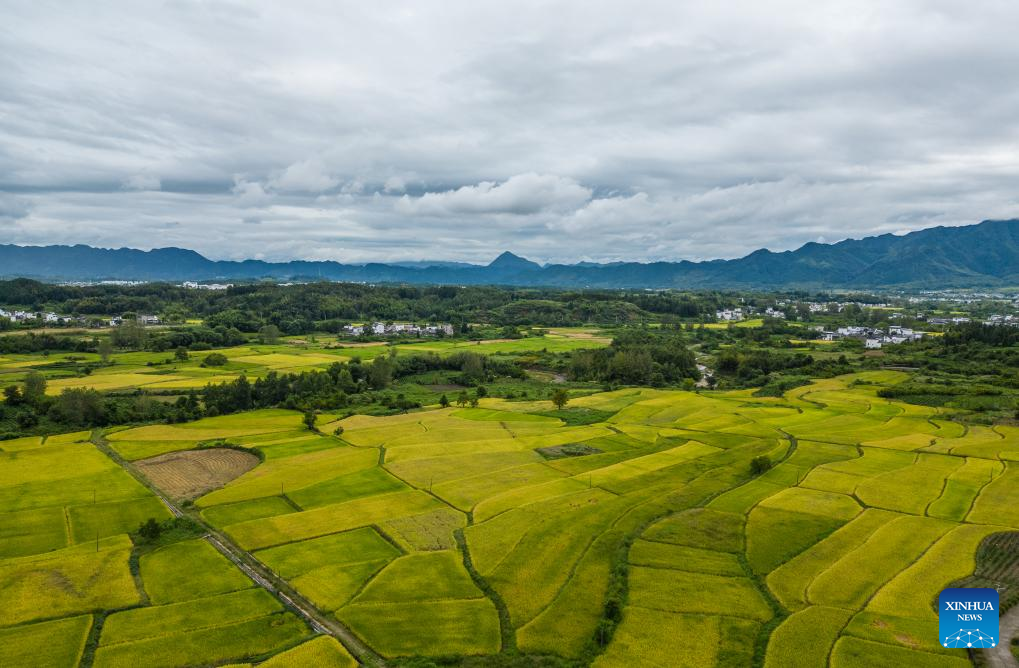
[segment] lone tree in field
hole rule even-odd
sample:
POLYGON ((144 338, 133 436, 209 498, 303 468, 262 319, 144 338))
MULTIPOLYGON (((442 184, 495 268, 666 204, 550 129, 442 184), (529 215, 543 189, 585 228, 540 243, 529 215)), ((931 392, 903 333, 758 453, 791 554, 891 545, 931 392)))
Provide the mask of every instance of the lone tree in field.
POLYGON ((174 356, 177 361, 182 362, 189 360, 189 354, 187 348, 180 346, 176 348, 174 356))
POLYGON ((562 410, 569 401, 569 397, 567 391, 562 388, 557 388, 552 393, 550 398, 552 402, 558 410, 562 410))
POLYGON ((441 408, 446 408, 450 405, 450 401, 449 400, 445 394, 442 394, 439 400, 439 404, 441 408))
POLYGON ((314 431, 317 419, 317 415, 312 411, 306 411, 303 416, 303 422, 308 430, 314 431))
POLYGON ((755 475, 759 475, 767 471, 772 467, 772 463, 770 459, 767 455, 760 455, 752 459, 750 465, 751 473, 755 475))
POLYGON ((278 343, 280 336, 280 329, 274 325, 270 324, 262 327, 259 331, 259 337, 263 344, 274 344, 278 343))
POLYGON ((462 390, 458 395, 455 403, 459 406, 465 406, 469 403, 469 399, 466 391, 462 390))
POLYGON ((47 384, 46 378, 39 371, 30 371, 24 379, 24 386, 22 391, 22 395, 25 402, 30 404, 34 404, 40 401, 45 395, 47 384))
POLYGON ((113 350, 112 344, 109 338, 102 338, 97 345, 97 353, 99 354, 100 360, 103 364, 108 364, 113 350))

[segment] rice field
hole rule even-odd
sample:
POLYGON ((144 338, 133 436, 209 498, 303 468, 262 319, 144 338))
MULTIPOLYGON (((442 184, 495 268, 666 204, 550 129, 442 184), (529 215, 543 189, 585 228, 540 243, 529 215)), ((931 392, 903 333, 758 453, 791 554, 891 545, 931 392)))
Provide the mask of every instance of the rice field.
MULTIPOLYGON (((954 423, 934 410, 877 398, 876 385, 900 383, 905 373, 880 372, 827 379, 792 390, 782 398, 754 398, 750 392, 688 392, 630 389, 593 394, 570 403, 606 412, 604 422, 574 427, 549 415, 548 403, 483 399, 477 409, 428 409, 389 417, 352 416, 329 424, 344 427, 343 439, 309 433, 295 411, 261 411, 179 425, 135 427, 110 433, 109 445, 131 461, 170 456, 216 438, 262 453, 256 466, 196 496, 191 512, 219 530, 384 658, 482 656, 503 652, 548 653, 597 665, 784 666, 963 666, 966 653, 938 647, 932 602, 941 588, 972 575, 984 539, 1019 529, 1019 485, 1012 434, 954 423), (539 449, 575 443, 591 454, 549 459, 539 449), (775 466, 754 476, 749 461, 763 455, 775 466)), ((76 665, 96 614, 104 615, 92 665, 356 665, 349 653, 331 638, 319 638, 202 539, 185 540, 140 553, 125 534, 147 516, 165 517, 151 493, 80 436, 0 444, 0 663, 42 650, 55 656, 53 665, 76 665), (61 642, 36 650, 49 624, 61 624, 61 642), (56 577, 73 585, 73 593, 41 585, 56 577)), ((295 350, 238 349, 236 364, 274 363, 280 368, 297 363, 295 350)), ((172 487, 195 476, 182 473, 157 485, 172 487)), ((336 352, 369 356, 370 347, 336 352)))

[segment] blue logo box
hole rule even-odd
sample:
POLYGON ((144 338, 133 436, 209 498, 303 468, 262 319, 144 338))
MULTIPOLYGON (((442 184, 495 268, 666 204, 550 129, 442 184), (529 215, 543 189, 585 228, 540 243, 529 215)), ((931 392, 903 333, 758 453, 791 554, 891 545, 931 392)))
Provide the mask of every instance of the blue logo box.
POLYGON ((999 593, 993 588, 949 588, 942 591, 939 597, 939 641, 945 648, 993 648, 999 641, 999 593))

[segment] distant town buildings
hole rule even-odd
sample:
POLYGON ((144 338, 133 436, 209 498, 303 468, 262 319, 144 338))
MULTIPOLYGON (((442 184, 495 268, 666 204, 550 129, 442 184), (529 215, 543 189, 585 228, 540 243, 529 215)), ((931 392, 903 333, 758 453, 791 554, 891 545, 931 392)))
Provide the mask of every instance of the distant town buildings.
POLYGON ((202 290, 221 291, 226 290, 234 286, 232 283, 225 284, 213 283, 201 283, 190 281, 185 281, 180 286, 186 289, 195 289, 202 290))
POLYGON ((344 327, 342 333, 354 337, 369 334, 375 336, 396 336, 405 335, 428 336, 452 336, 454 332, 452 324, 435 324, 419 325, 411 323, 392 323, 374 322, 369 325, 361 324, 351 324, 344 327))

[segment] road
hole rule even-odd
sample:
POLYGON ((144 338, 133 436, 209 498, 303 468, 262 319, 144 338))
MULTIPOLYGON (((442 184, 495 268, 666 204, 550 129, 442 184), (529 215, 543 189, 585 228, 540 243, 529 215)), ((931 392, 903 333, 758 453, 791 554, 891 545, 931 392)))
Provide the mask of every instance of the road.
POLYGON ((1019 663, 1011 651, 1011 639, 1019 635, 1019 606, 1012 606, 999 620, 999 633, 1001 640, 996 647, 983 650, 987 665, 991 668, 1019 668, 1019 663))
POLYGON ((244 550, 196 516, 184 512, 127 461, 122 458, 100 437, 95 437, 92 442, 105 454, 150 490, 167 508, 176 517, 188 517, 202 526, 208 532, 202 537, 259 586, 275 597, 287 608, 299 615, 317 633, 334 636, 361 664, 375 668, 385 668, 386 664, 383 659, 360 640, 352 631, 327 615, 277 577, 250 553, 244 550))

